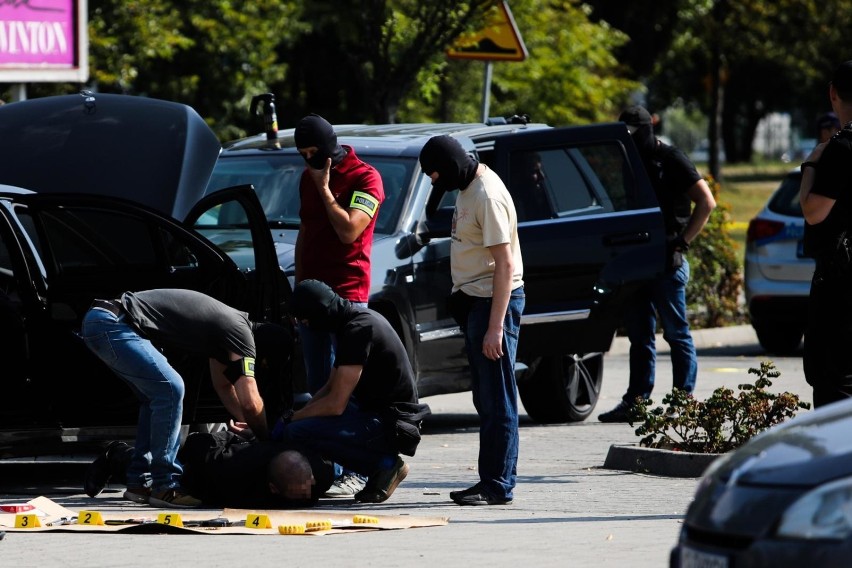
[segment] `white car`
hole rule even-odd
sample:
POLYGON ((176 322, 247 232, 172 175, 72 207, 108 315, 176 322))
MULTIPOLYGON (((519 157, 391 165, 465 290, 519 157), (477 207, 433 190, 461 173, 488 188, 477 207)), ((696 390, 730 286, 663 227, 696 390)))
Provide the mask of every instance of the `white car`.
POLYGON ((796 168, 788 173, 763 208, 749 223, 745 259, 745 295, 751 321, 762 347, 772 354, 785 355, 795 351, 801 343, 807 320, 807 302, 815 264, 814 260, 803 255, 804 220, 799 203, 800 170, 796 168))

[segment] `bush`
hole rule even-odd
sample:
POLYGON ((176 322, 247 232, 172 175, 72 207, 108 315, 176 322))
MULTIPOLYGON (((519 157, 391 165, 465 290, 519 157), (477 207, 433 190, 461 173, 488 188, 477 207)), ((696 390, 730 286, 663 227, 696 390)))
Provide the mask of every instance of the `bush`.
POLYGON ((745 319, 740 308, 739 302, 743 279, 739 260, 736 251, 737 244, 728 233, 728 227, 730 220, 730 205, 719 200, 720 184, 709 176, 706 180, 718 204, 704 228, 691 245, 688 254, 691 267, 690 279, 687 285, 686 294, 690 324, 694 328, 708 328, 743 323, 745 319))
POLYGON ((639 446, 702 453, 722 453, 737 448, 757 434, 795 415, 799 409, 810 409, 810 403, 800 402, 798 395, 787 392, 776 394, 767 392, 766 388, 772 385, 770 379, 780 376, 773 362, 761 362, 759 369, 750 368, 748 373, 758 375, 754 383, 738 385, 739 393, 724 387, 717 388, 706 401, 699 401, 684 391, 675 389, 664 397, 662 402, 664 406, 652 408, 653 400, 638 400, 630 424, 643 423, 636 430, 636 436, 643 436, 639 446))

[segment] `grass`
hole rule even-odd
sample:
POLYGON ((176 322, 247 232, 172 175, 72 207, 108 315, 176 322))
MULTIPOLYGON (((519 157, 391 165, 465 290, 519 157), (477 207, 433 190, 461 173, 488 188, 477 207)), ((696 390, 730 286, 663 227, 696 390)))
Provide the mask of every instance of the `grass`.
MULTIPOLYGON (((762 208, 770 195, 775 190, 786 173, 794 166, 780 161, 761 161, 756 163, 726 165, 722 165, 721 186, 718 201, 729 205, 731 221, 729 228, 731 238, 739 245, 737 252, 741 265, 744 257, 746 230, 748 223, 762 208)), ((695 164, 701 174, 708 172, 706 164, 695 164)))

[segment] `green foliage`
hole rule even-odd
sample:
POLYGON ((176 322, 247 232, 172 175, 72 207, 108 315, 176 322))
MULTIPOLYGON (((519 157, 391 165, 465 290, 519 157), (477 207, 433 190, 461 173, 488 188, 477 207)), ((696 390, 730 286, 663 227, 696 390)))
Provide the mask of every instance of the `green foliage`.
POLYGON ((720 184, 711 178, 707 178, 707 182, 717 202, 717 206, 699 236, 691 243, 688 255, 691 270, 686 292, 691 327, 700 328, 716 327, 745 322, 744 317, 740 311, 739 298, 743 280, 739 259, 736 252, 737 243, 731 238, 728 228, 730 220, 730 206, 719 199, 720 184))
POLYGON ((748 372, 758 376, 753 384, 738 384, 739 394, 728 388, 718 387, 706 401, 699 401, 684 391, 675 389, 664 397, 661 406, 653 408, 653 400, 637 400, 631 424, 642 423, 635 431, 637 436, 642 436, 639 445, 652 448, 661 448, 700 453, 721 453, 737 448, 759 433, 795 415, 799 409, 810 409, 810 403, 800 402, 798 395, 787 392, 776 394, 766 391, 772 384, 771 379, 780 375, 771 361, 763 361, 758 368, 750 368, 748 372))
MULTIPOLYGON (((628 72, 614 56, 614 50, 627 41, 627 37, 604 22, 594 23, 589 20, 590 9, 578 0, 554 0, 539 2, 527 1, 512 2, 511 9, 518 28, 530 55, 524 62, 494 62, 489 116, 504 116, 523 113, 529 114, 534 121, 560 126, 612 121, 626 104, 631 94, 641 89, 641 84, 624 78, 628 72)), ((404 98, 399 114, 401 121, 435 120, 450 121, 479 121, 481 117, 482 91, 485 63, 481 61, 446 61, 440 53, 418 82, 421 88, 404 98)))

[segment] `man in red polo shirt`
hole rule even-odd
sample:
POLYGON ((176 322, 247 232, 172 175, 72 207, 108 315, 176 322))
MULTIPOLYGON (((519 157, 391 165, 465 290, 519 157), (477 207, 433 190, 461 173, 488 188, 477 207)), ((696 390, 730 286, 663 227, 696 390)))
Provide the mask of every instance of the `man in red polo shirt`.
MULTIPOLYGON (((300 228, 295 248, 296 282, 309 279, 325 282, 341 297, 356 305, 366 307, 369 298, 371 263, 370 259, 375 222, 384 194, 382 180, 377 170, 357 157, 352 147, 339 145, 332 125, 315 113, 300 119, 294 134, 296 148, 308 164, 300 180, 300 228)), ((298 326, 303 349, 308 389, 312 395, 328 381, 334 363, 334 345, 331 333, 298 326)), ((337 479, 327 496, 351 497, 363 488, 364 480, 353 474, 345 473, 337 479)))

